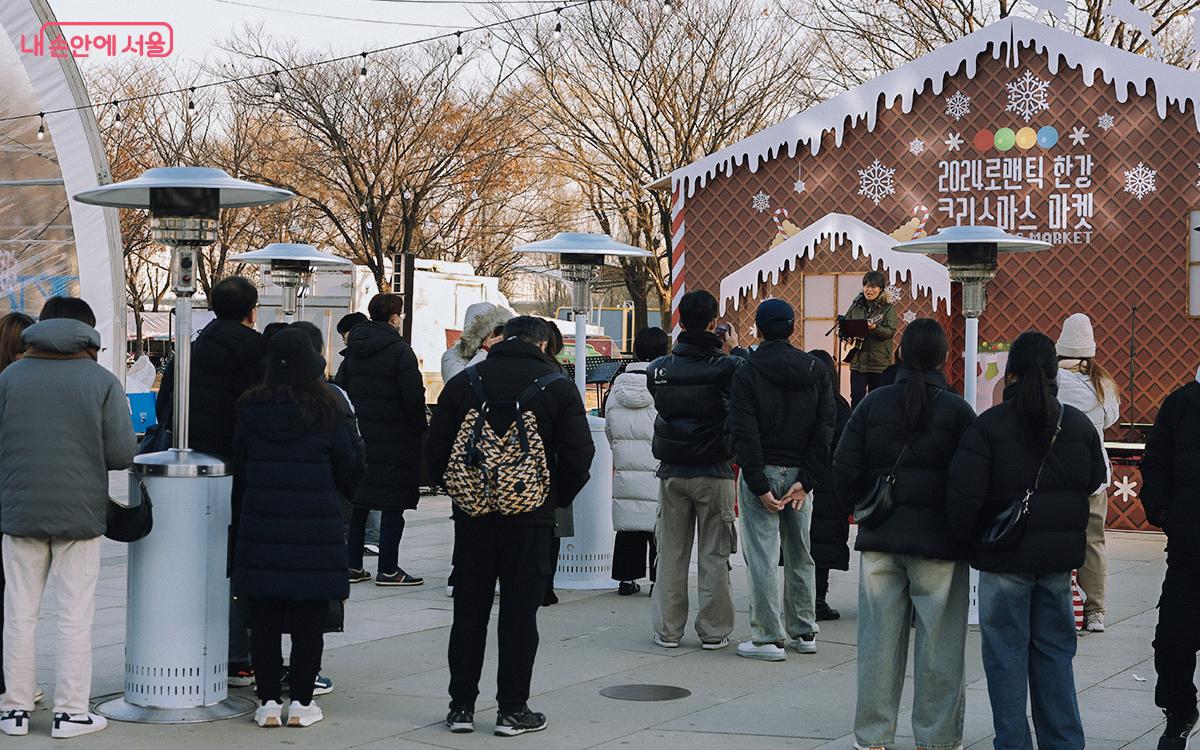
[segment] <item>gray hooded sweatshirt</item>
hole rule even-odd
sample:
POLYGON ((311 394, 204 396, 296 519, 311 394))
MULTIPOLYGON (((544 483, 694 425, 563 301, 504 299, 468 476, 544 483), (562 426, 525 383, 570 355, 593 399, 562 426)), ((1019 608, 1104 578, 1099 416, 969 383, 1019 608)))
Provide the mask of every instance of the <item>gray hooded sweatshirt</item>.
POLYGON ((105 533, 108 496, 108 471, 127 468, 135 455, 136 445, 127 400, 118 379, 95 361, 90 350, 99 350, 100 336, 94 328, 73 319, 54 319, 34 324, 23 333, 23 340, 30 348, 24 357, 0 373, 0 528, 6 535, 37 538, 90 539, 105 533))

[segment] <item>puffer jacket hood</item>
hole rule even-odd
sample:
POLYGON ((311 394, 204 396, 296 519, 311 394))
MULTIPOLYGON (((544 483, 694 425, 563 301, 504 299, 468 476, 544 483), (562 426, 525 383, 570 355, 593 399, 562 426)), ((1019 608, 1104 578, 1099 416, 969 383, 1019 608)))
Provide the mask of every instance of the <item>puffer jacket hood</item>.
POLYGON ((357 326, 351 331, 347 341, 347 351, 350 355, 358 357, 370 357, 378 354, 387 348, 403 341, 399 332, 388 323, 371 321, 357 326))
POLYGON ((654 400, 647 387, 646 371, 650 363, 646 362, 635 362, 629 364, 624 372, 614 380, 609 396, 610 400, 626 409, 643 409, 653 406, 654 400))
POLYGON ((505 324, 514 317, 513 313, 506 308, 485 302, 472 305, 467 309, 462 335, 455 346, 465 361, 470 361, 479 350, 483 341, 494 328, 505 324))
POLYGON ((798 391, 812 386, 828 375, 822 364, 812 356, 791 346, 786 340, 765 341, 747 356, 747 360, 759 376, 776 386, 789 391, 798 391))
POLYGON ((195 339, 192 349, 192 367, 219 377, 231 375, 263 366, 260 361, 265 353, 265 346, 247 345, 259 335, 254 330, 237 321, 215 319, 203 328, 202 334, 195 339))
POLYGON ((25 330, 22 335, 23 342, 38 350, 58 354, 76 354, 88 349, 99 349, 101 344, 100 334, 97 330, 78 320, 59 318, 36 323, 25 330))

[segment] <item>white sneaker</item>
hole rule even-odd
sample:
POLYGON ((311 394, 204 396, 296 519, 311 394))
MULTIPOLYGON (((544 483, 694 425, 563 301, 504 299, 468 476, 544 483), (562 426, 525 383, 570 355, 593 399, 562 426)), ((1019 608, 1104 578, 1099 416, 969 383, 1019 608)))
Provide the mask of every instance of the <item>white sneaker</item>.
POLYGON ((453 598, 454 594, 454 585, 446 585, 446 596, 452 598, 453 598))
POLYGON ((729 637, 724 637, 715 641, 703 641, 701 646, 703 650, 717 650, 722 649, 729 645, 729 637))
POLYGON ((1105 632, 1104 616, 1102 612, 1093 612, 1086 615, 1085 628, 1087 632, 1100 633, 1105 632))
POLYGON ((817 644, 816 633, 806 635, 802 636, 789 642, 789 643, 798 653, 805 654, 813 654, 817 653, 817 644))
POLYGON ((9 736, 23 736, 28 734, 30 717, 29 712, 21 710, 13 710, 0 714, 0 731, 9 736))
POLYGON ((50 737, 58 739, 78 737, 103 730, 107 725, 107 720, 102 716, 92 713, 70 714, 64 712, 54 714, 53 724, 50 737))
POLYGON ((654 643, 662 648, 671 649, 679 648, 679 641, 669 641, 656 634, 653 639, 654 643))
POLYGON ((307 727, 320 721, 323 719, 323 713, 314 700, 306 706, 297 701, 292 701, 288 708, 288 716, 287 725, 290 727, 307 727))
POLYGON ((767 661, 786 661, 786 653, 785 649, 773 643, 761 644, 762 645, 755 644, 752 640, 748 640, 739 644, 737 648, 737 654, 742 657, 767 661))
POLYGON ((280 727, 283 725, 282 714, 282 704, 278 701, 268 701, 260 706, 255 710, 254 721, 259 727, 268 728, 280 727))

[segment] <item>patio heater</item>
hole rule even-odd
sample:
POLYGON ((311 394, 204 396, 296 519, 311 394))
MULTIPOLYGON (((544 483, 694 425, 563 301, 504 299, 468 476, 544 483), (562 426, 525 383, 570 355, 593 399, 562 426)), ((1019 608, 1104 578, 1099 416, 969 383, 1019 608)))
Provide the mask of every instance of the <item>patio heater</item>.
POLYGON ((352 261, 332 254, 320 252, 312 245, 296 243, 273 243, 259 250, 230 257, 234 261, 262 266, 267 269, 271 281, 283 290, 282 312, 284 323, 295 322, 299 299, 302 290, 310 286, 314 272, 319 268, 349 267, 353 265, 352 261))
POLYGON ((975 410, 977 402, 978 336, 978 321, 985 309, 987 282, 997 274, 999 253, 1034 252, 1050 249, 1049 243, 1009 234, 996 227, 980 226, 955 226, 942 229, 935 235, 915 239, 893 246, 896 251, 929 254, 946 254, 950 280, 962 283, 962 311, 965 318, 965 347, 964 398, 975 410))
POLYGON ((243 715, 255 709, 253 700, 228 696, 227 682, 229 585, 227 551, 232 479, 222 460, 193 451, 188 448, 192 296, 197 290, 196 275, 202 249, 216 241, 219 209, 273 204, 291 198, 291 192, 229 177, 222 169, 195 167, 151 168, 138 178, 82 192, 73 197, 78 202, 109 207, 150 210, 152 238, 172 250, 172 287, 176 296, 175 375, 173 410, 173 449, 137 456, 130 470, 130 502, 139 502, 143 486, 155 504, 155 521, 152 533, 129 547, 124 694, 98 705, 97 710, 112 719, 143 723, 195 723, 243 715))
MULTIPOLYGON (((614 588, 610 576, 614 533, 611 518, 612 488, 612 453, 605 434, 605 419, 589 414, 588 421, 596 451, 591 465, 589 481, 573 503, 575 536, 563 540, 555 582, 556 587, 567 589, 601 589, 614 588)), ((647 250, 617 242, 606 234, 562 232, 550 239, 514 248, 513 252, 558 255, 563 276, 573 284, 572 307, 575 323, 575 383, 586 405, 586 337, 587 315, 591 307, 591 285, 598 278, 605 256, 639 258, 653 256, 647 250)))

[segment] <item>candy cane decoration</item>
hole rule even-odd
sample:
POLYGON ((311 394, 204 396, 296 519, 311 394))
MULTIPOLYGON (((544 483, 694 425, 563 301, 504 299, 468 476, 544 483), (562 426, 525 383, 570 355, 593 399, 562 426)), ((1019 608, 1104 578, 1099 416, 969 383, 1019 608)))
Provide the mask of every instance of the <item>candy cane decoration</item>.
POLYGON ((922 203, 913 208, 912 214, 921 220, 914 234, 914 238, 928 236, 925 231, 925 227, 930 217, 930 209, 922 203))
POLYGON ((1077 571, 1073 570, 1071 580, 1073 607, 1073 611, 1076 630, 1083 630, 1085 620, 1084 611, 1084 601, 1086 597, 1078 583, 1077 576, 1077 571))
POLYGON ((782 220, 790 220, 790 214, 786 208, 780 207, 773 212, 772 219, 776 227, 777 233, 784 233, 784 230, 782 226, 782 220))

